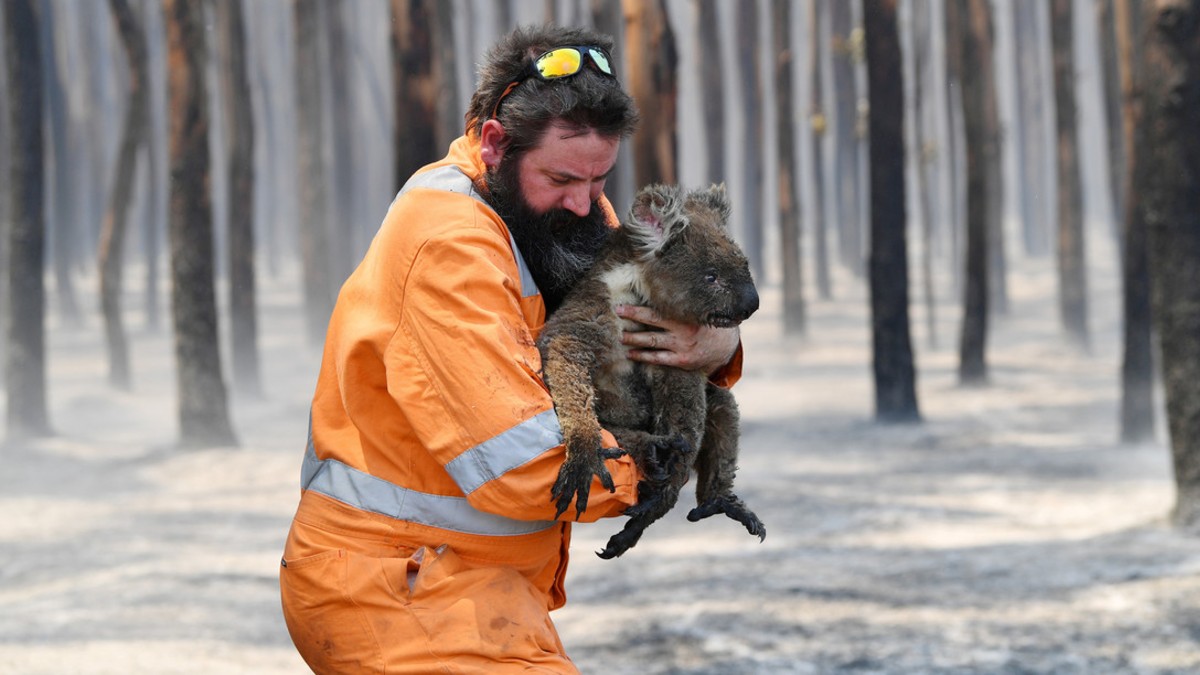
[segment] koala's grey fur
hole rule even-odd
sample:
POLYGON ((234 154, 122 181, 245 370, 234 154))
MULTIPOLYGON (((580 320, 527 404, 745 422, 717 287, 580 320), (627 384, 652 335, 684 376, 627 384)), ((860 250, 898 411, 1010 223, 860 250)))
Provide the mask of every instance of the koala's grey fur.
POLYGON ((615 315, 617 304, 645 305, 669 319, 700 325, 734 327, 758 309, 759 300, 745 256, 726 230, 730 211, 724 185, 687 193, 676 186, 654 185, 640 190, 625 224, 611 233, 593 265, 548 321, 538 340, 545 380, 552 393, 568 453, 552 493, 560 516, 575 499, 577 517, 585 510, 593 474, 611 491, 615 486, 602 460, 629 452, 646 478, 638 485, 639 503, 625 512, 631 518, 599 554, 603 559, 619 556, 637 542, 646 527, 672 509, 693 468, 698 472, 697 505, 687 517, 694 521, 721 512, 742 523, 750 533, 765 537, 765 526, 732 491, 738 448, 738 409, 731 393, 710 383, 703 373, 628 361, 621 331, 647 329, 615 315), (601 448, 601 427, 613 433, 622 449, 601 448))

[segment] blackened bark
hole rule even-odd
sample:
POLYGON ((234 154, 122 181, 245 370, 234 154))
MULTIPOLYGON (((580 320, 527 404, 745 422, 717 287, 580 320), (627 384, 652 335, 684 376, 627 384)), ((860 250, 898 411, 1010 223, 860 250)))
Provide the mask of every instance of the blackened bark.
POLYGON ((1075 96, 1075 69, 1073 53, 1073 17, 1072 0, 1053 0, 1051 23, 1053 51, 1058 169, 1058 253, 1060 314, 1063 327, 1069 340, 1079 348, 1089 348, 1088 314, 1081 184, 1077 132, 1077 108, 1075 96))
POLYGON ((221 80, 226 121, 228 194, 227 207, 232 383, 236 391, 255 396, 261 394, 261 386, 257 339, 254 213, 254 153, 255 135, 251 93, 248 72, 243 8, 241 0, 219 0, 217 4, 218 35, 221 41, 221 80))
POLYGON ((391 0, 392 30, 391 34, 393 95, 394 101, 395 170, 394 183, 397 192, 416 170, 438 158, 439 150, 436 146, 436 102, 440 84, 442 67, 434 57, 432 23, 436 0, 391 0))
POLYGON ((739 102, 743 120, 743 132, 741 137, 743 152, 741 172, 745 192, 739 207, 742 221, 742 245, 749 259, 754 278, 761 284, 765 282, 763 210, 764 150, 762 110, 763 93, 760 77, 758 1, 739 4, 736 18, 739 102))
POLYGON ((186 447, 226 445, 236 444, 229 418, 220 358, 213 267, 213 230, 210 185, 210 162, 208 138, 208 101, 205 78, 206 51, 204 5, 188 0, 164 0, 169 68, 168 78, 170 118, 170 200, 169 231, 172 278, 172 310, 174 327, 181 442, 186 447))
POLYGON ((1154 10, 1145 47, 1145 96, 1139 144, 1150 153, 1145 162, 1139 162, 1134 191, 1141 192, 1148 236, 1154 320, 1160 340, 1163 378, 1177 495, 1172 515, 1173 523, 1194 532, 1200 531, 1200 329, 1200 131, 1194 119, 1200 107, 1200 0, 1157 0, 1148 4, 1154 10))
POLYGON ((693 0, 697 25, 695 33, 701 46, 697 51, 699 81, 703 103, 701 113, 703 119, 707 167, 705 182, 723 184, 726 180, 725 151, 724 79, 721 69, 721 46, 717 4, 716 0, 693 0))
POLYGON ((785 334, 802 334, 806 329, 806 322, 801 263, 801 235, 800 220, 801 206, 797 183, 794 130, 796 125, 793 99, 792 76, 793 52, 790 35, 790 0, 773 0, 772 13, 773 52, 777 56, 774 70, 776 94, 776 130, 780 241, 783 276, 783 321, 785 334))
POLYGON ((5 328, 8 338, 6 358, 7 432, 10 438, 45 436, 51 433, 47 409, 45 330, 44 247, 43 189, 42 76, 38 22, 33 0, 9 0, 3 3, 7 75, 10 145, 8 180, 10 184, 8 294, 5 328))
POLYGON ((1125 162, 1118 168, 1122 184, 1123 201, 1122 222, 1123 333, 1121 423, 1121 440, 1130 443, 1152 440, 1155 435, 1154 370, 1150 284, 1147 257, 1146 229, 1141 193, 1132 188, 1139 166, 1150 160, 1147 147, 1134 141, 1142 122, 1143 72, 1139 65, 1142 61, 1144 3, 1140 0, 1117 0, 1114 6, 1115 39, 1117 43, 1122 112, 1120 116, 1125 162))
POLYGON ((633 139, 634 171, 636 185, 678 182, 676 109, 677 95, 677 54, 674 37, 668 18, 665 1, 621 0, 626 23, 626 59, 629 75, 628 89, 637 104, 642 119, 633 139))
POLYGON ((989 217, 993 195, 989 189, 989 175, 994 166, 988 155, 993 146, 987 116, 995 111, 994 107, 989 110, 989 88, 993 87, 991 52, 991 29, 986 0, 952 0, 957 6, 954 18, 958 21, 958 35, 961 40, 962 71, 973 75, 962 79, 962 97, 966 136, 967 172, 967 241, 963 322, 960 340, 959 382, 965 385, 985 384, 988 374, 986 356, 989 292, 989 217))
POLYGON ((864 25, 871 114, 869 118, 871 242, 869 264, 877 419, 881 421, 916 421, 919 417, 915 386, 915 373, 909 325, 903 125, 903 81, 899 40, 896 21, 896 0, 865 0, 864 5, 864 25))

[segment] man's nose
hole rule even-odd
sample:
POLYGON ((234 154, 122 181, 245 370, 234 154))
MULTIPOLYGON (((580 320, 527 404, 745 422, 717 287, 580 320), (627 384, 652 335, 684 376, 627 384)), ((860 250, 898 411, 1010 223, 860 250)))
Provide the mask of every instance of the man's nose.
POLYGON ((586 184, 581 184, 570 187, 564 197, 562 204, 565 209, 580 217, 586 217, 591 209, 591 205, 590 192, 586 184))

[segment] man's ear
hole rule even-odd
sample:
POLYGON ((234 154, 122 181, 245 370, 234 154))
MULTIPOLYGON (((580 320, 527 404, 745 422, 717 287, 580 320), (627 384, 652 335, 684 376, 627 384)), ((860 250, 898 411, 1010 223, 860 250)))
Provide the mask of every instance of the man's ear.
POLYGON ((481 158, 487 168, 495 168, 499 165, 509 143, 509 139, 502 125, 498 120, 490 119, 483 123, 480 133, 481 145, 481 158))

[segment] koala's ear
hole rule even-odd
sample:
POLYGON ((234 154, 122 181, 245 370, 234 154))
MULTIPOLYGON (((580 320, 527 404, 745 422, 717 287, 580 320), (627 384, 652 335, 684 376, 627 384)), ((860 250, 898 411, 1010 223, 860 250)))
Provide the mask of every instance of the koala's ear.
POLYGON ((704 190, 699 190, 689 194, 689 199, 695 206, 712 211, 720 226, 726 227, 731 216, 731 209, 725 183, 715 184, 704 190))
POLYGON ((687 216, 683 213, 679 187, 664 185, 652 185, 644 188, 636 195, 629 220, 626 225, 639 248, 646 254, 655 254, 672 238, 684 229, 688 223, 687 216))

